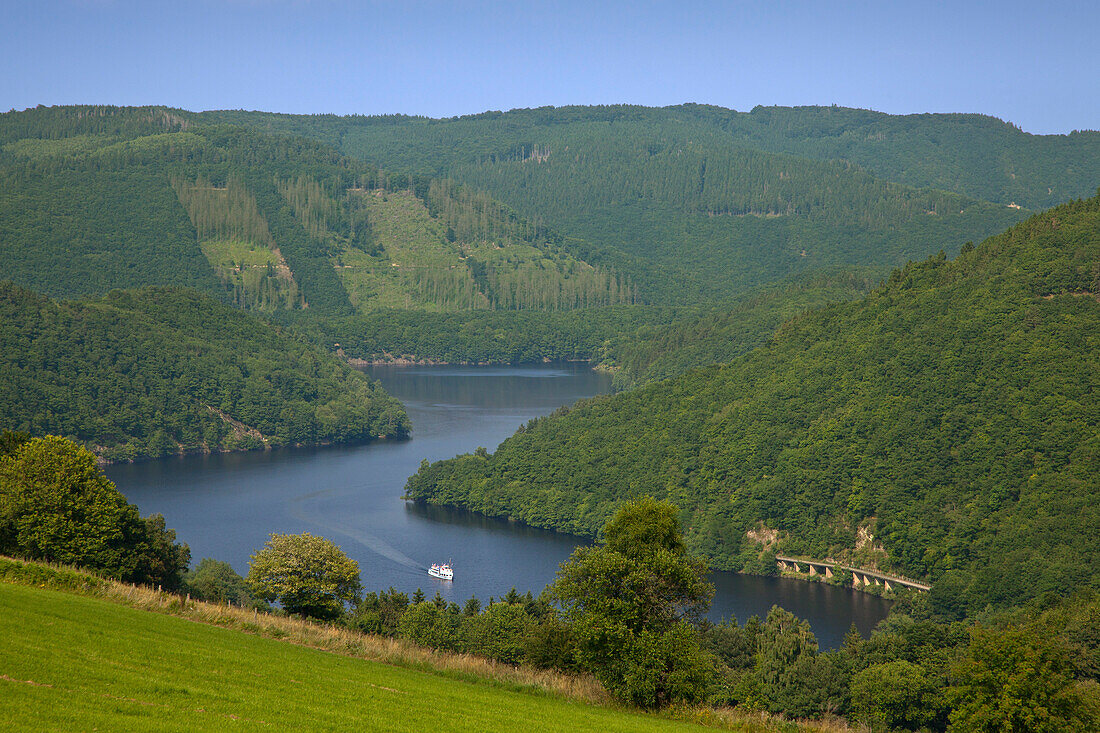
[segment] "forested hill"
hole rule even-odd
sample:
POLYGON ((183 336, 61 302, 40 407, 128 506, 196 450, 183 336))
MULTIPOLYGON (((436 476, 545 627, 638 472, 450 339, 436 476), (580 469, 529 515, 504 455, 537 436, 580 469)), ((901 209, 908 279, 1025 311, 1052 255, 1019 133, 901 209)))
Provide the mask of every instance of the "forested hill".
POLYGON ((1067 135, 1033 135, 997 118, 978 114, 929 114, 891 115, 870 110, 839 107, 757 107, 747 114, 698 104, 672 108, 722 128, 738 143, 766 150, 822 160, 844 160, 860 166, 878 177, 909 186, 946 190, 1005 205, 1014 203, 1025 208, 1043 209, 1074 198, 1091 196, 1100 181, 1100 131, 1075 131, 1067 135))
MULTIPOLYGON (((377 118, 216 113, 211 117, 317 137, 339 146, 344 153, 395 169, 449 176, 492 194, 527 218, 546 222, 564 234, 573 254, 627 274, 646 301, 683 303, 725 296, 831 264, 894 266, 991 235, 1025 216, 1028 212, 973 197, 967 185, 946 185, 967 166, 966 139, 955 135, 935 150, 898 135, 883 144, 897 159, 928 158, 938 174, 919 181, 955 191, 910 188, 878 172, 894 172, 890 165, 861 167, 872 160, 834 159, 826 143, 778 155, 781 145, 760 133, 761 128, 780 139, 790 124, 777 120, 775 129, 754 121, 761 116, 693 105, 659 109, 629 106, 544 108, 440 120, 400 117, 377 118)), ((1026 178, 1050 182, 1052 192, 1041 200, 1060 202, 1078 193, 1083 179, 1092 191, 1099 157, 1073 139, 1057 160, 1070 163, 1026 178)), ((1011 158, 1022 156, 1021 171, 1042 154, 1018 149, 1027 139, 1000 144, 1011 158)))
POLYGON ((701 369, 613 397, 596 398, 527 425, 491 455, 469 455, 424 467, 407 485, 408 496, 571 532, 594 534, 621 500, 646 493, 671 500, 682 508, 689 544, 723 568, 767 570, 769 550, 841 558, 931 579, 940 607, 968 610, 1013 603, 1080 585, 1100 586, 1100 432, 1100 395, 1100 202, 1099 197, 1060 206, 1030 219, 948 261, 942 254, 894 272, 884 285, 862 300, 816 310, 784 324, 768 344, 724 366, 701 369))
POLYGON ((407 435, 410 424, 400 403, 336 357, 324 354, 299 337, 191 291, 163 287, 113 292, 101 299, 58 303, 5 282, 0 284, 0 427, 38 434, 59 434, 81 441, 103 458, 122 460, 191 452, 257 448, 290 444, 337 443, 407 435))
POLYGON ((1040 209, 1079 197, 1091 196, 1100 178, 1100 131, 1075 131, 1067 135, 1030 135, 1009 122, 985 115, 935 113, 900 115, 835 106, 757 107, 746 113, 712 105, 688 104, 659 108, 622 105, 525 109, 438 120, 400 115, 379 116, 291 115, 234 111, 203 113, 211 119, 256 125, 266 129, 291 131, 320 139, 355 154, 423 170, 441 170, 497 153, 501 142, 536 138, 542 128, 588 122, 668 125, 670 129, 720 130, 732 144, 821 160, 843 160, 860 166, 881 179, 919 188, 937 188, 996 203, 1040 209), (463 142, 451 147, 440 144, 444 139, 463 142))
POLYGON ((558 234, 523 219, 487 195, 446 180, 385 174, 373 165, 343 156, 325 143, 207 121, 187 111, 160 108, 58 107, 0 114, 0 277, 54 297, 97 296, 115 288, 167 285, 192 287, 251 310, 341 315, 391 308, 437 311, 504 309, 553 310, 633 303, 634 286, 614 270, 591 265, 563 251, 558 234))

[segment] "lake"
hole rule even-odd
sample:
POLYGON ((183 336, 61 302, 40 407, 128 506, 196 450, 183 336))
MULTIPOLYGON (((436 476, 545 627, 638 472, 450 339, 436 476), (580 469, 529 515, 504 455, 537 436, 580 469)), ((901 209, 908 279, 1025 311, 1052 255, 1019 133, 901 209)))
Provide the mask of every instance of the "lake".
MULTIPOLYGON (((208 556, 227 561, 244 576, 250 555, 264 544, 269 534, 310 532, 330 538, 359 563, 364 590, 393 588, 410 593, 419 587, 430 597, 437 592, 460 605, 473 594, 484 602, 513 588, 538 594, 553 579, 559 564, 586 540, 449 508, 417 505, 400 499, 405 482, 424 458, 434 461, 485 447, 492 450, 529 419, 610 389, 610 378, 578 363, 511 367, 372 367, 368 373, 405 404, 414 427, 411 439, 361 445, 198 456, 107 466, 107 474, 143 514, 161 512, 180 540, 190 545, 194 562, 208 556), (425 575, 429 563, 454 560, 455 581, 439 581, 425 575)), ((848 589, 793 580, 713 573, 716 591, 711 618, 762 616, 775 603, 808 620, 823 647, 837 647, 853 622, 865 635, 888 613, 889 601, 848 589)))

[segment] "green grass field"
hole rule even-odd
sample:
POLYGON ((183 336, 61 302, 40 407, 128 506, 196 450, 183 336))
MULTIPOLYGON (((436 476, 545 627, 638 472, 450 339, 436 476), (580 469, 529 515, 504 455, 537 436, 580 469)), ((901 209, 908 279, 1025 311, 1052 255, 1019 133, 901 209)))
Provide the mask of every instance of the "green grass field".
POLYGON ((217 730, 500 731, 533 728, 543 731, 575 731, 700 730, 697 726, 643 714, 567 700, 552 695, 522 692, 344 656, 116 604, 103 599, 0 582, 0 730, 217 730))

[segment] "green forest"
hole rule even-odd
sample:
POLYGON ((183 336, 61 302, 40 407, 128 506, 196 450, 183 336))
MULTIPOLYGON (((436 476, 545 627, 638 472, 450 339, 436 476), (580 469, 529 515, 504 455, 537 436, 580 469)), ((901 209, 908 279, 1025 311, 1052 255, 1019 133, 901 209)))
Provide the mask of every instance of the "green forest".
POLYGON ((7 283, 0 283, 0 425, 37 435, 56 434, 76 439, 107 460, 130 460, 183 453, 262 448, 282 445, 340 443, 408 435, 410 427, 403 405, 335 356, 322 352, 304 338, 191 291, 161 287, 113 292, 99 299, 57 302, 7 283))
POLYGON ((593 398, 529 423, 491 455, 481 452, 423 466, 405 488, 412 499, 454 505, 568 532, 594 535, 621 501, 646 493, 666 499, 681 507, 687 542, 722 569, 768 571, 775 552, 842 558, 935 581, 934 592, 959 613, 1015 604, 1050 591, 1099 584, 1097 547, 1089 529, 1100 525, 1096 385, 1100 311, 1100 197, 1057 207, 961 253, 953 262, 942 253, 893 272, 885 283, 862 300, 828 306, 789 320, 761 347, 724 365, 701 368, 612 397, 593 398))
POLYGON ((485 194, 451 181, 383 172, 373 165, 347 158, 324 143, 206 121, 193 113, 155 108, 67 107, 0 114, 0 277, 56 298, 101 295, 114 288, 166 285, 193 287, 246 309, 270 313, 305 310, 336 317, 385 307, 434 311, 493 309, 558 310, 634 303, 637 291, 628 278, 607 267, 594 266, 568 253, 554 231, 527 221, 485 194))
MULTIPOLYGON (((784 117, 764 126, 761 115, 689 105, 662 109, 624 106, 543 108, 438 120, 397 116, 373 117, 297 116, 231 112, 203 113, 209 118, 303 135, 335 144, 343 153, 392 169, 448 177, 486 191, 532 221, 545 222, 562 233, 566 247, 582 260, 612 268, 630 279, 643 301, 681 304, 728 297, 742 290, 832 265, 893 266, 996 233, 1027 215, 1026 205, 998 198, 973 183, 983 178, 966 168, 972 136, 1002 150, 1013 173, 1044 206, 1093 191, 1098 163, 1096 135, 1056 136, 1035 144, 1029 135, 1004 139, 1000 127, 934 115, 917 134, 890 138, 902 155, 927 161, 935 176, 897 176, 898 162, 876 167, 866 155, 857 159, 828 146, 826 132, 849 126, 806 123, 800 132, 784 117), (814 142, 805 151, 762 142, 761 128, 778 137, 803 135, 814 142), (942 125, 966 130, 966 134, 936 136, 942 125), (1058 183, 1060 193, 1038 192, 1041 182, 1058 183)), ((884 117, 883 126, 903 129, 920 125, 905 118, 884 117)))

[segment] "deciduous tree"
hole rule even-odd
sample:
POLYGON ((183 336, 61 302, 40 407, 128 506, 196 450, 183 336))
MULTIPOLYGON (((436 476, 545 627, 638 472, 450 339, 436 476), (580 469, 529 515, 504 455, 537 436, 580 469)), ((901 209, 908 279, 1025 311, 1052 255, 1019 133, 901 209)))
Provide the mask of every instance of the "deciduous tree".
POLYGON ((254 594, 267 601, 278 601, 287 612, 327 620, 338 618, 345 612, 345 603, 352 603, 358 599, 361 586, 358 563, 348 557, 332 541, 307 533, 294 535, 273 533, 263 548, 251 556, 247 581, 254 594))

